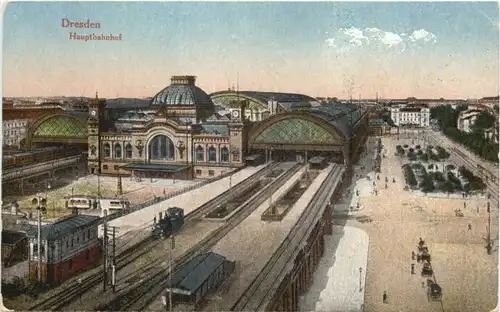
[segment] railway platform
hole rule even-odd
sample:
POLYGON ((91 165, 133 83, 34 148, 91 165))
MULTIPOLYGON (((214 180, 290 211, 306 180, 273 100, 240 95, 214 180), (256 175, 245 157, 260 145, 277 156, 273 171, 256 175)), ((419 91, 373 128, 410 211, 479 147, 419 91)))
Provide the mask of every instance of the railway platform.
MULTIPOLYGON (((224 256, 232 261, 236 261, 236 268, 231 277, 221 286, 217 292, 207 297, 207 303, 202 307, 204 311, 230 311, 233 306, 245 292, 250 285, 263 269, 297 223, 300 217, 335 165, 330 165, 329 167, 321 171, 304 193, 293 206, 281 222, 271 222, 261 221, 261 215, 270 205, 269 201, 265 202, 228 235, 221 240, 212 250, 224 256)), ((306 169, 302 169, 297 173, 273 195, 274 201, 286 193, 301 176, 306 169)))
MULTIPOLYGON (((174 206, 183 208, 185 216, 198 207, 218 196, 229 189, 233 186, 248 178, 260 170, 267 166, 262 164, 261 166, 245 168, 238 172, 234 173, 231 177, 227 177, 194 190, 174 197, 164 201, 134 212, 109 222, 109 226, 114 226, 120 228, 120 235, 124 235, 130 231, 146 228, 152 225, 154 217, 165 211, 170 207, 174 206)), ((102 225, 99 232, 102 233, 102 225)))

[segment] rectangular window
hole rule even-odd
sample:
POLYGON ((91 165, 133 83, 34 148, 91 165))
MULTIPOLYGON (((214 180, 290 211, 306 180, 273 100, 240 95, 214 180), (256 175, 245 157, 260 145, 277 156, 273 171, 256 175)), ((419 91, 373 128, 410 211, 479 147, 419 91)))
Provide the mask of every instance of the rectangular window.
POLYGON ((87 238, 90 239, 91 235, 91 233, 90 228, 87 232, 87 238))
POLYGON ((196 171, 196 175, 202 175, 202 170, 198 169, 196 171))
POLYGON ((77 244, 79 244, 79 240, 80 236, 78 234, 77 236, 77 244))
POLYGON ((74 245, 74 240, 72 237, 71 242, 71 247, 75 246, 74 245))
POLYGON ((208 172, 209 176, 214 176, 215 174, 214 170, 209 170, 208 172))
POLYGON ((117 165, 115 165, 114 168, 115 171, 119 171, 119 166, 117 165))
POLYGON ((66 240, 66 249, 69 249, 69 241, 66 240))
POLYGON ((103 169, 105 170, 108 170, 108 165, 103 165, 103 169))

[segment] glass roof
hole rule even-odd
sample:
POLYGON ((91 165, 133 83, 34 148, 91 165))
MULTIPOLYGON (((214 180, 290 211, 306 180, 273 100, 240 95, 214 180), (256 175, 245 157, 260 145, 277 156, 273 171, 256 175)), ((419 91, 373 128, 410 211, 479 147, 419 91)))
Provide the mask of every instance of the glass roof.
POLYGON ((154 97, 152 101, 152 105, 173 106, 209 106, 213 107, 214 105, 212 101, 208 95, 204 91, 197 87, 193 85, 170 85, 161 91, 154 97))
POLYGON ((82 121, 72 117, 68 116, 63 116, 59 115, 50 118, 41 123, 35 131, 33 136, 40 137, 88 137, 87 125, 82 121))
POLYGON ((278 122, 270 126, 266 129, 256 138, 255 143, 268 144, 340 144, 343 140, 340 135, 333 135, 321 126, 313 122, 299 118, 290 118, 278 122))
MULTIPOLYGON (((316 101, 316 99, 306 95, 301 94, 285 93, 269 92, 247 91, 239 91, 238 94, 245 97, 255 99, 255 105, 261 106, 266 109, 269 101, 273 99, 279 102, 303 102, 316 101)), ((210 97, 213 98, 215 103, 226 107, 230 107, 232 102, 237 101, 237 92, 232 90, 228 91, 221 91, 210 94, 210 97)), ((249 104, 252 106, 252 103, 249 104)))

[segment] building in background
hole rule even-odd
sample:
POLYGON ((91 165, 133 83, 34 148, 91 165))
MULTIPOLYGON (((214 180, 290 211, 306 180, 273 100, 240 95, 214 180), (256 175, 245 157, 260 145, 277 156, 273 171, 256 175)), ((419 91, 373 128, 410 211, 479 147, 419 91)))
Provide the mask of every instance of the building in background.
POLYGON ((23 140, 26 139, 27 134, 27 130, 30 125, 30 119, 4 119, 2 123, 3 125, 3 140, 2 145, 8 148, 12 148, 19 149, 23 140))
POLYGON ((457 125, 457 129, 464 132, 469 133, 473 132, 473 126, 477 118, 481 113, 482 109, 476 107, 474 108, 465 110, 460 112, 458 116, 457 125))
POLYGON ((394 106, 390 108, 391 118, 396 126, 401 127, 409 127, 422 128, 429 127, 430 119, 430 110, 428 106, 421 104, 407 104, 405 105, 401 105, 394 107, 394 106))

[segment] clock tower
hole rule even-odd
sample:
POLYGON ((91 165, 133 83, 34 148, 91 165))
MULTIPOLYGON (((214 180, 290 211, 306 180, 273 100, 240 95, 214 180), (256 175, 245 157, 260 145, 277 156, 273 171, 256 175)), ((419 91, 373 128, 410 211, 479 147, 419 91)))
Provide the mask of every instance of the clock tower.
POLYGON ((89 105, 88 130, 88 168, 90 174, 99 174, 101 171, 101 135, 103 122, 105 118, 104 117, 106 103, 106 99, 99 99, 96 91, 96 95, 95 99, 92 99, 89 105))

